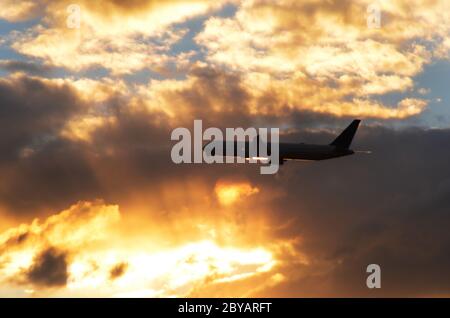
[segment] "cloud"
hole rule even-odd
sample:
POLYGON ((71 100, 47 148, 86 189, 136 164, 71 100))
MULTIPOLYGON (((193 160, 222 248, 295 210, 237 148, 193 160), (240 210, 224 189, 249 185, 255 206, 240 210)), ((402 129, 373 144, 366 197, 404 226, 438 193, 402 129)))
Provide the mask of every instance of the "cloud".
POLYGON ((256 113, 264 112, 279 113, 282 108, 295 109, 308 109, 340 116, 355 116, 385 118, 403 118, 416 115, 425 109, 427 102, 420 99, 412 112, 402 110, 403 101, 398 105, 382 105, 374 101, 377 95, 395 92, 406 92, 414 88, 414 78, 432 59, 433 47, 441 46, 449 31, 446 22, 448 6, 444 1, 418 1, 412 6, 400 1, 380 3, 382 14, 382 24, 380 29, 367 28, 366 10, 372 1, 334 1, 323 3, 312 1, 242 1, 235 16, 230 18, 211 17, 205 24, 205 28, 196 38, 197 42, 206 48, 206 58, 209 62, 242 74, 242 84, 247 90, 259 95, 270 93, 276 97, 271 100, 273 104, 266 107, 256 103, 252 110, 256 113), (420 44, 419 38, 427 41, 427 45, 420 44))
POLYGON ((69 266, 72 255, 87 247, 91 244, 100 240, 108 235, 108 226, 118 221, 119 215, 117 207, 113 206, 106 206, 99 201, 91 203, 81 202, 58 214, 51 216, 41 223, 37 218, 29 225, 24 224, 10 229, 0 235, 0 248, 1 254, 0 261, 2 265, 0 269, 0 279, 3 283, 7 282, 44 289, 56 287, 60 288, 65 287, 69 279, 69 266))
POLYGON ((249 196, 258 193, 259 189, 256 187, 252 187, 249 183, 245 182, 232 183, 226 182, 218 182, 215 187, 215 191, 217 196, 220 203, 225 206, 233 204, 242 199, 244 199, 249 196))
POLYGON ((0 211, 14 225, 0 236, 0 279, 22 296, 25 288, 33 295, 102 296, 373 296, 375 292, 365 289, 365 265, 378 262, 382 267, 383 287, 376 295, 389 296, 449 295, 449 284, 438 275, 450 266, 448 255, 448 163, 450 155, 444 146, 450 140, 449 130, 400 129, 396 131, 374 125, 389 119, 403 119, 422 114, 429 104, 424 96, 415 97, 416 79, 426 65, 448 54, 448 4, 444 1, 382 1, 382 29, 366 28, 366 1, 255 1, 234 2, 237 12, 231 17, 209 17, 194 41, 203 46, 205 59, 191 64, 189 53, 173 53, 170 48, 187 34, 181 23, 214 11, 224 3, 171 1, 163 2, 82 1, 82 28, 67 29, 66 1, 37 2, 41 7, 6 6, 2 14, 12 21, 42 16, 38 26, 16 35, 15 50, 43 60, 43 66, 30 62, 2 61, 0 67, 14 73, 0 79, 0 174, 0 211), (286 163, 277 176, 260 176, 258 167, 250 165, 174 165, 170 159, 170 131, 177 126, 191 127, 193 119, 204 119, 204 127, 286 126, 282 140, 328 143, 336 136, 330 132, 354 116, 367 118, 355 139, 355 149, 372 149, 372 155, 359 155, 316 164, 286 163), (102 77, 77 74, 44 79, 47 65, 58 65, 75 72, 103 67, 113 74, 102 77), (121 76, 147 67, 169 77, 150 79, 148 83, 134 83, 121 76), (163 69, 172 62, 186 73, 174 77, 163 69), (383 102, 390 92, 401 96, 391 104, 383 102))
POLYGON ((18 3, 12 0, 3 0, 2 3, 2 10, 0 13, 0 18, 15 22, 18 21, 26 20, 32 17, 36 14, 39 9, 38 3, 34 1, 29 1, 25 0, 18 3))
MULTIPOLYGON (((194 115, 198 105, 187 105, 183 98, 196 99, 208 104, 208 111, 237 112, 235 118, 244 113, 251 115, 278 116, 285 112, 314 112, 326 115, 388 119, 401 119, 419 115, 427 108, 428 100, 410 96, 415 88, 414 77, 422 72, 423 67, 435 59, 432 48, 445 46, 446 30, 441 26, 445 24, 445 3, 418 1, 414 9, 406 9, 402 2, 382 3, 383 23, 381 29, 369 29, 366 20, 368 1, 328 3, 281 1, 247 1, 233 2, 238 11, 232 18, 210 17, 195 38, 197 43, 205 48, 205 61, 191 64, 189 52, 173 53, 170 47, 186 36, 187 30, 174 25, 200 15, 213 12, 228 2, 224 1, 213 5, 209 2, 199 1, 186 3, 182 1, 156 2, 139 2, 121 5, 113 1, 103 1, 101 7, 90 2, 80 2, 83 22, 80 29, 67 28, 66 1, 59 1, 46 5, 47 25, 40 25, 17 36, 13 48, 21 53, 40 58, 50 65, 60 66, 76 72, 88 69, 104 68, 112 72, 112 76, 135 73, 139 70, 148 69, 167 76, 169 64, 188 74, 186 79, 153 79, 146 85, 138 85, 137 89, 128 83, 120 82, 107 84, 112 88, 117 86, 121 92, 128 90, 136 96, 136 102, 146 104, 149 109, 160 111, 173 118, 194 115), (389 93, 402 93, 400 100, 388 104, 380 101, 378 97, 389 93), (210 78, 213 82, 201 83, 205 78, 210 78), (231 105, 230 98, 233 103, 240 99, 240 105, 231 105), (216 85, 225 86, 221 91, 216 85), (430 23, 437 27, 429 28, 430 23)), ((71 124, 66 130, 66 135, 86 141, 90 138, 77 133, 87 122, 98 123, 104 121, 94 115, 71 124)), ((98 85, 84 85, 84 91, 98 85)))
MULTIPOLYGON (((32 224, 10 229, 1 235, 0 281, 22 289, 35 296, 52 295, 81 296, 131 296, 135 295, 157 297, 186 296, 193 292, 203 294, 203 289, 215 286, 219 289, 225 283, 240 286, 245 283, 247 279, 261 277, 273 271, 276 261, 270 249, 258 247, 244 247, 222 244, 205 237, 201 240, 190 241, 186 239, 179 243, 171 246, 165 246, 158 243, 149 245, 149 235, 140 238, 135 235, 136 231, 131 230, 125 235, 127 228, 117 228, 119 215, 117 206, 108 206, 98 202, 80 202, 63 211, 48 218, 42 223, 35 219, 32 224), (27 240, 13 246, 11 242, 24 233, 29 233, 27 240)), ((138 229, 145 232, 151 228, 147 225, 138 229)))
MULTIPOLYGON (((25 247, 30 244, 34 248, 38 248, 50 246, 49 254, 59 254, 53 250, 62 246, 69 249, 76 249, 82 247, 86 241, 94 241, 102 238, 105 234, 98 230, 102 229, 119 220, 119 214, 117 206, 104 206, 101 201, 93 202, 81 202, 53 216, 48 218, 42 223, 36 218, 31 225, 24 224, 6 231, 1 237, 3 252, 25 247)), ((45 251, 49 248, 44 248, 45 251)))
MULTIPOLYGON (((445 198, 448 193, 449 176, 445 174, 449 152, 437 145, 448 142, 450 135, 448 130, 425 130, 415 129, 395 131, 380 127, 363 127, 354 141, 354 149, 371 149, 372 155, 356 155, 345 160, 324 162, 319 165, 301 165, 289 163, 282 167, 281 178, 276 184, 285 195, 271 203, 272 214, 277 216, 274 224, 283 220, 289 225, 277 231, 279 237, 289 237, 294 234, 301 234, 302 239, 297 246, 308 258, 309 263, 300 267, 293 265, 279 271, 285 276, 291 278, 272 289, 271 295, 276 296, 350 296, 405 296, 410 297, 448 295, 449 284, 442 282, 440 272, 450 263, 445 251, 448 247, 450 237, 445 230, 450 220, 445 214, 449 201, 445 198), (382 271, 382 289, 375 291, 365 287, 366 266, 373 263, 380 264, 382 271)), ((319 140, 326 140, 332 137, 323 135, 319 140)))
POLYGON ((121 262, 123 263, 120 263, 111 268, 110 273, 110 279, 113 280, 123 276, 126 271, 128 267, 128 265, 129 264, 121 262))
MULTIPOLYGON (((163 112, 170 118, 169 122, 173 125, 191 121, 194 119, 203 118, 214 125, 229 123, 227 127, 246 124, 257 121, 256 118, 277 118, 289 121, 289 116, 298 113, 304 115, 311 113, 341 117, 361 117, 387 119, 402 119, 420 114, 427 106, 427 100, 419 98, 403 98, 395 105, 386 105, 375 99, 369 99, 364 96, 351 95, 350 91, 354 92, 355 80, 348 77, 340 79, 341 85, 335 88, 325 81, 306 78, 302 76, 276 80, 266 73, 256 73, 242 74, 228 70, 196 64, 189 70, 187 79, 179 80, 152 80, 147 86, 139 86, 136 98, 150 110, 163 112)), ((380 89, 379 81, 364 85, 361 89, 376 91, 380 89)), ((394 77, 380 79, 394 87, 399 78, 394 77)))
POLYGON ((17 156, 21 148, 28 146, 37 146, 42 143, 45 143, 45 139, 56 133, 64 125, 65 121, 81 107, 81 103, 78 102, 75 91, 66 85, 61 85, 51 81, 28 77, 19 74, 10 77, 0 79, 0 101, 2 105, 1 114, 1 133, 0 142, 4 156, 17 156))
POLYGON ((150 111, 158 111, 166 114, 169 118, 170 125, 174 127, 181 124, 191 123, 194 118, 202 118, 211 122, 223 124, 224 122, 234 120, 235 126, 241 120, 249 115, 247 104, 251 101, 251 97, 246 90, 241 84, 241 79, 239 75, 201 65, 195 64, 188 73, 186 79, 176 80, 151 80, 148 85, 138 87, 138 101, 150 111))
POLYGON ((45 24, 40 24, 21 35, 13 46, 20 53, 39 58, 50 64, 66 68, 75 71, 79 71, 97 67, 105 68, 115 74, 128 74, 144 69, 149 69, 157 72, 164 71, 168 64, 177 60, 169 51, 171 46, 184 36, 186 30, 172 27, 174 24, 183 22, 189 18, 210 12, 221 7, 225 1, 213 2, 201 0, 195 1, 135 1, 121 4, 116 1, 105 0, 95 4, 90 1, 79 1, 73 12, 69 6, 73 2, 62 0, 60 1, 40 1, 45 8, 45 24), (69 27, 73 21, 77 27, 69 27))
POLYGON ((26 276, 29 282, 37 286, 52 287, 58 287, 65 286, 68 278, 67 267, 67 255, 63 252, 56 250, 52 248, 48 248, 35 257, 34 262, 26 272, 26 276))
MULTIPOLYGON (((3 238, 3 255, 36 246, 23 257, 26 266, 18 264, 16 268, 29 268, 49 246, 67 252, 68 284, 77 293, 159 296, 163 295, 338 296, 370 295, 364 286, 364 266, 370 263, 380 263, 385 279, 380 295, 448 294, 448 287, 436 274, 449 265, 444 251, 450 239, 444 230, 449 226, 446 216, 448 181, 445 173, 449 155, 440 145, 447 143, 450 135, 447 130, 424 130, 416 129, 395 131, 380 127, 363 126, 355 139, 354 149, 372 149, 372 155, 360 155, 318 164, 285 164, 277 177, 262 178, 252 166, 177 166, 170 163, 169 152, 170 121, 156 120, 158 112, 152 113, 145 104, 137 103, 132 107, 114 107, 116 99, 110 97, 99 101, 110 106, 116 123, 96 128, 91 134, 89 144, 64 138, 27 157, 27 169, 16 169, 15 182, 8 181, 10 194, 22 190, 21 195, 11 202, 11 196, 4 195, 3 203, 10 201, 17 215, 24 197, 36 207, 43 203, 52 211, 76 198, 100 197, 122 205, 127 219, 134 218, 139 226, 132 227, 121 221, 121 228, 143 236, 133 242, 118 242, 113 238, 122 238, 131 234, 107 234, 98 241, 110 240, 110 248, 102 249, 93 240, 92 233, 100 234, 115 224, 116 208, 106 208, 104 221, 93 221, 101 215, 102 204, 77 204, 67 213, 32 226, 18 227, 3 238), (215 267, 223 252, 232 259, 268 255, 254 250, 262 246, 277 263, 260 275, 252 275, 268 258, 251 264, 252 271, 245 271, 246 265, 232 265, 232 273, 219 269, 178 284, 175 277, 199 270, 205 263, 215 267), (142 276, 149 275, 140 264, 139 251, 148 250, 142 240, 160 245, 159 239, 173 243, 160 253, 149 250, 144 259, 149 268, 161 258, 169 260, 165 270, 178 268, 180 260, 184 265, 172 275, 158 267, 152 277, 161 276, 172 284, 172 289, 165 289, 155 280, 138 283, 142 276), (111 281, 111 270, 124 262, 128 264, 127 271, 113 280, 114 290, 105 291, 101 286, 111 281), (199 256, 190 262, 191 251, 210 249, 218 256, 207 260, 199 256), (229 205, 213 199, 223 191, 234 193, 229 205), (411 279, 402 272, 406 265, 420 280, 411 279), (89 288, 91 280, 99 281, 95 292, 89 288), (63 178, 49 177, 62 174, 63 178), (225 245, 232 249, 223 251, 225 245)), ((185 97, 186 107, 194 107, 197 101, 208 101, 208 81, 192 79, 197 94, 188 95, 192 90, 173 91, 185 97)), ((283 136, 286 140, 328 142, 334 138, 330 132, 317 129, 283 136)), ((204 69, 195 76, 213 79, 209 83, 219 83, 228 79, 220 72, 204 69)), ((322 117, 319 121, 337 125, 333 120, 322 117)), ((67 86, 53 83, 54 92, 67 86)), ((69 96, 78 96, 76 88, 71 87, 69 96)), ((11 169, 17 163, 10 161, 3 167, 11 169)), ((218 86, 222 95, 228 97, 226 88, 218 86)), ((46 288, 32 285, 41 293, 46 288)), ((221 123, 231 120, 223 116, 221 123)), ((36 215, 35 208, 27 211, 36 215)))
MULTIPOLYGON (((78 95, 75 87, 67 83, 16 74, 0 80, 1 125, 0 132, 0 146, 2 150, 0 157, 0 169, 7 186, 0 186, 0 198, 3 207, 11 208, 19 214, 24 211, 32 211, 36 208, 34 204, 46 197, 48 203, 65 198, 63 193, 57 194, 59 188, 64 192, 68 189, 62 183, 75 190, 81 182, 91 182, 94 178, 81 150, 76 149, 61 137, 69 122, 89 109, 78 95), (62 169, 55 173, 54 169, 58 166, 62 169), (45 182, 45 187, 37 186, 41 182, 45 182)), ((80 187, 85 194, 94 189, 80 187)))
POLYGON ((6 71, 14 73, 19 72, 23 72, 32 75, 39 75, 41 76, 49 74, 50 70, 50 68, 33 63, 24 61, 8 60, 0 60, 0 69, 6 70, 6 71))
MULTIPOLYGON (((288 110, 277 116, 253 114, 252 106, 255 101, 243 85, 241 77, 234 73, 225 73, 218 69, 195 65, 186 80, 154 80, 147 86, 128 87, 124 82, 107 79, 94 80, 82 79, 41 79, 19 75, 11 76, 1 81, 0 98, 4 98, 5 122, 1 130, 4 139, 1 168, 6 187, 0 187, 2 206, 20 215, 26 215, 35 211, 52 211, 63 208, 72 203, 74 198, 82 200, 92 200, 99 198, 124 200, 128 192, 120 193, 119 188, 150 187, 153 191, 165 178, 176 179, 178 174, 170 162, 170 131, 175 127, 181 126, 190 127, 194 118, 203 118, 205 127, 212 125, 221 127, 274 125, 277 121, 288 123, 294 127, 300 124, 311 127, 319 121, 334 126, 337 120, 317 112, 288 110), (150 186, 149 180, 154 180, 154 186, 150 186)), ((389 111, 407 114, 420 112, 424 104, 417 100, 407 100, 398 108, 389 111)), ((262 107, 276 100, 277 95, 272 96, 268 93, 258 99, 262 107)), ((180 170, 195 174, 191 167, 175 167, 180 170)), ((369 107, 361 107, 361 111, 369 112, 369 107)))

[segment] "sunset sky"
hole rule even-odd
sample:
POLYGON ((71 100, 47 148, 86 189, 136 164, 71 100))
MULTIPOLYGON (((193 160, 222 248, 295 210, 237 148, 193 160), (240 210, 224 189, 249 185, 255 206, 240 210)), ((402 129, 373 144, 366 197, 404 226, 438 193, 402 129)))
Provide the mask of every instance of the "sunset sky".
POLYGON ((127 0, 0 0, 0 297, 307 297, 450 296, 448 273, 450 261, 450 1, 446 0, 306 0, 127 0), (328 143, 356 117, 363 120, 352 147, 373 153, 314 163, 287 162, 276 175, 260 175, 258 165, 173 164, 170 157, 172 130, 180 126, 192 129, 194 119, 202 119, 204 127, 280 127, 281 141, 328 143), (381 265, 382 289, 372 290, 366 288, 367 264, 381 265), (380 8, 380 27, 367 23, 373 8, 380 8))

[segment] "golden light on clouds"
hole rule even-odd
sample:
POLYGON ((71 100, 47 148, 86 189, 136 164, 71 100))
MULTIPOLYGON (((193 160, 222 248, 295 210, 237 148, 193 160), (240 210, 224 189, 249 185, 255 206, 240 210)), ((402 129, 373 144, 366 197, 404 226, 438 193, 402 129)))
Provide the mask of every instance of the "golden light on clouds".
POLYGON ((103 127, 106 125, 114 125, 116 122, 115 117, 107 118, 99 116, 84 116, 86 117, 74 118, 68 122, 64 128, 61 132, 61 136, 76 141, 91 142, 91 134, 98 129, 103 127))
MULTIPOLYGON (((413 77, 420 73, 424 65, 429 62, 432 54, 426 46, 414 41, 419 35, 428 38, 439 37, 446 38, 450 30, 448 13, 449 6, 447 1, 420 1, 406 4, 401 1, 381 1, 380 6, 384 14, 381 29, 369 29, 366 22, 366 10, 372 1, 318 2, 314 1, 243 1, 234 18, 211 18, 205 23, 205 28, 196 38, 199 43, 208 49, 207 59, 212 63, 230 68, 242 75, 244 85, 253 97, 252 113, 276 114, 284 107, 301 110, 310 110, 340 116, 356 116, 382 118, 404 118, 418 114, 424 110, 429 102, 421 99, 402 101, 395 105, 386 105, 373 101, 373 96, 394 92, 414 91, 413 77), (272 105, 261 105, 267 92, 272 92, 272 105), (409 104, 412 108, 405 109, 404 104, 409 104), (227 36, 221 36, 225 32, 227 36)), ((439 47, 446 46, 443 40, 439 47)))
POLYGON ((220 203, 225 206, 231 205, 241 200, 245 200, 249 196, 259 193, 259 188, 253 186, 247 182, 239 182, 235 183, 225 182, 218 182, 215 188, 215 192, 220 203))
POLYGON ((11 21, 20 21, 29 18, 33 11, 37 9, 36 2, 32 1, 24 0, 19 2, 12 0, 2 0, 0 14, 0 18, 2 18, 11 21))
POLYGON ((187 296, 193 287, 197 287, 207 280, 207 284, 212 284, 243 279, 247 277, 270 271, 275 264, 272 254, 263 248, 247 249, 221 247, 209 240, 184 244, 176 248, 153 252, 117 250, 97 253, 95 258, 100 260, 95 263, 100 269, 93 272, 89 256, 74 262, 69 270, 70 277, 67 288, 70 292, 82 294, 104 289, 103 293, 108 291, 115 296, 175 297, 187 296), (120 259, 126 259, 126 267, 123 274, 111 281, 111 271, 120 259))
POLYGON ((18 51, 31 57, 40 58, 53 65, 62 67, 75 71, 81 71, 93 67, 102 67, 111 70, 113 74, 128 74, 143 69, 150 69, 154 71, 163 70, 169 62, 177 61, 176 57, 172 57, 168 52, 171 46, 182 38, 187 30, 171 28, 173 24, 182 22, 189 18, 220 8, 227 1, 206 1, 202 0, 190 1, 152 1, 128 2, 122 5, 115 1, 107 0, 96 2, 82 0, 76 2, 77 12, 71 12, 68 8, 74 2, 63 0, 49 2, 42 0, 35 7, 45 6, 46 25, 37 26, 30 32, 22 36, 13 46, 18 51), (79 25, 68 27, 69 20, 77 14, 75 21, 80 21, 79 25))
MULTIPOLYGON (((275 276, 271 279, 272 283, 281 282, 282 275, 273 272, 278 262, 275 253, 277 244, 272 245, 273 250, 267 247, 256 246, 222 245, 207 235, 204 240, 182 241, 170 246, 155 244, 151 235, 147 239, 143 237, 130 239, 130 235, 122 235, 127 231, 123 227, 119 230, 121 216, 117 206, 105 205, 100 201, 95 202, 81 202, 43 221, 35 220, 29 225, 24 224, 6 231, 0 237, 0 279, 2 286, 7 286, 20 296, 75 296, 162 297, 178 297, 187 296, 191 293, 202 294, 202 289, 226 283, 245 284, 247 279, 264 275, 275 276)), ((244 195, 249 195, 257 190, 241 184, 235 186, 232 190, 244 195)), ((233 200, 228 187, 227 204, 233 200)))
MULTIPOLYGON (((160 113, 171 118, 170 124, 180 124, 179 118, 196 117, 197 102, 207 102, 209 110, 217 113, 226 112, 237 101, 216 96, 200 82, 206 80, 198 76, 205 68, 233 78, 245 97, 243 112, 248 111, 250 115, 279 115, 283 110, 296 111, 309 111, 336 116, 354 116, 385 119, 395 118, 402 119, 420 114, 427 108, 429 101, 419 96, 410 96, 391 104, 381 103, 377 97, 391 93, 418 93, 421 88, 416 86, 414 79, 434 58, 448 58, 449 8, 448 1, 379 1, 383 14, 380 29, 372 29, 367 26, 367 8, 373 1, 365 0, 337 2, 298 1, 202 1, 160 1, 132 2, 122 5, 110 0, 93 3, 87 0, 78 2, 82 12, 80 28, 67 28, 69 1, 62 0, 49 3, 42 1, 33 6, 15 7, 12 3, 6 6, 18 12, 7 14, 12 17, 36 14, 45 9, 46 23, 16 35, 12 48, 25 55, 40 59, 49 65, 57 66, 76 72, 101 67, 111 72, 110 77, 132 74, 145 69, 164 75, 179 71, 187 75, 183 78, 150 79, 148 83, 130 85, 119 79, 104 78, 100 80, 82 79, 72 80, 86 100, 96 102, 121 95, 128 106, 160 113), (191 40, 205 53, 204 61, 191 61, 194 51, 172 52, 171 47, 187 37, 188 29, 180 24, 193 18, 207 14, 204 25, 191 40), (236 14, 230 17, 221 17, 214 14, 226 4, 236 5, 236 14), (435 42, 432 46, 418 39, 435 42), (188 101, 195 98, 199 101, 188 101)), ((222 90, 235 90, 228 81, 222 90)))
MULTIPOLYGON (((282 139, 303 132, 319 137, 334 129, 340 131, 348 117, 361 118, 365 124, 354 143, 371 143, 382 150, 401 142, 402 128, 390 135, 387 129, 379 136, 392 136, 387 143, 368 138, 382 126, 446 125, 447 111, 436 102, 447 102, 438 85, 450 56, 450 0, 378 0, 381 16, 379 29, 367 24, 369 0, 217 0, 129 0, 53 0, 0 0, 1 37, 0 42, 1 159, 0 220, 0 296, 268 296, 282 283, 290 295, 301 295, 303 288, 289 285, 294 281, 311 282, 308 291, 334 290, 334 282, 326 281, 316 289, 315 284, 351 258, 361 260, 366 250, 352 246, 367 221, 365 213, 352 214, 355 200, 349 209, 335 179, 314 177, 327 169, 295 163, 285 165, 275 179, 257 179, 250 167, 187 165, 174 165, 170 159, 170 132, 177 127, 191 127, 193 119, 202 119, 207 127, 247 127, 280 126, 282 139), (336 197, 333 209, 322 206, 323 190, 336 197), (355 229, 344 228, 347 216, 355 229), (71 4, 80 9, 79 22, 71 4), (342 247, 335 234, 345 238, 342 247)), ((338 163, 351 172, 342 182, 350 182, 354 173, 366 172, 367 177, 377 169, 360 168, 375 161, 356 156, 338 163)), ((413 135, 413 142, 426 140, 413 135)), ((402 151, 412 144, 404 141, 402 151)), ((379 151, 380 157, 390 151, 379 151)), ((345 169, 332 169, 337 174, 345 169)))

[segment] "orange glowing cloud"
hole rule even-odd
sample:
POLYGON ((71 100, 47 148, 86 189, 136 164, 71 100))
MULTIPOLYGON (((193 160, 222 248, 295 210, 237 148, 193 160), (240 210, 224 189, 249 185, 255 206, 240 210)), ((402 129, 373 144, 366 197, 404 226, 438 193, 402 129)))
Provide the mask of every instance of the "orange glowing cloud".
POLYGON ((220 203, 224 206, 232 205, 240 200, 245 199, 245 198, 258 193, 259 189, 246 182, 232 183, 218 182, 215 187, 215 192, 220 203))
POLYGON ((31 17, 38 8, 38 4, 34 1, 24 0, 19 2, 12 0, 3 0, 1 5, 2 5, 0 12, 0 18, 5 19, 9 21, 18 21, 25 20, 31 17))
MULTIPOLYGON (((42 222, 38 220, 8 230, 0 235, 0 283, 8 288, 10 294, 14 293, 20 296, 83 296, 158 297, 187 296, 192 293, 202 295, 202 290, 225 284, 244 284, 249 279, 253 279, 262 275, 271 277, 272 284, 282 281, 282 274, 277 274, 276 243, 271 247, 253 246, 255 247, 223 246, 210 238, 181 242, 174 246, 152 245, 144 237, 138 240, 122 234, 126 230, 123 226, 119 228, 121 217, 117 206, 107 205, 98 200, 97 202, 81 202, 55 215, 51 216, 42 222)), ((221 190, 228 203, 237 198, 229 194, 234 191, 242 195, 250 195, 258 190, 241 183, 221 190)))

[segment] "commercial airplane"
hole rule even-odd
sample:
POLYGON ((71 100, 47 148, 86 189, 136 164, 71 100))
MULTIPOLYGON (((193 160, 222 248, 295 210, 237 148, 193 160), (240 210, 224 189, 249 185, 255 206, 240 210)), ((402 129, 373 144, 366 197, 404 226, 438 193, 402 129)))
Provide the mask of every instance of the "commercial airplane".
POLYGON ((280 143, 279 147, 280 155, 280 164, 287 160, 316 161, 329 159, 351 155, 356 152, 349 148, 360 123, 360 120, 354 120, 335 140, 328 145, 320 145, 300 143, 280 143))
MULTIPOLYGON (((322 145, 299 143, 279 143, 279 164, 283 164, 284 162, 289 160, 308 161, 317 161, 352 155, 356 152, 350 149, 351 143, 361 121, 356 118, 335 140, 328 145, 322 145)), ((243 157, 239 155, 238 148, 243 148, 240 153, 245 153, 245 160, 255 159, 263 161, 268 159, 271 154, 271 149, 272 147, 270 142, 267 143, 267 157, 262 155, 259 150, 259 135, 258 137, 257 157, 250 157, 250 141, 240 142, 234 141, 234 153, 234 157, 243 157)), ((223 143, 223 151, 225 151, 227 143, 231 141, 218 141, 223 143)), ((210 155, 215 156, 215 152, 213 150, 210 155)))

